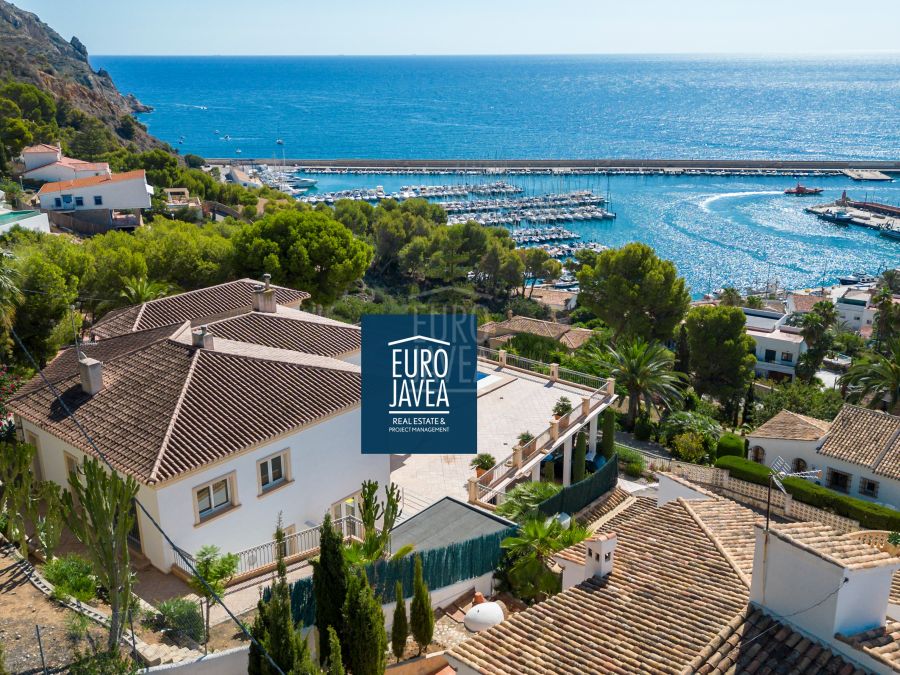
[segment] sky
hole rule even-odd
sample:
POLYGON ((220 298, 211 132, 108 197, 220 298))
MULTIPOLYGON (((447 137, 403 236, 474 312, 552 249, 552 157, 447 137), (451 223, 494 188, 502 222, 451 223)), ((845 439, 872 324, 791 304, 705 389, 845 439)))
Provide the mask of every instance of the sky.
POLYGON ((868 0, 856 6, 839 0, 568 0, 305 0, 47 0, 13 0, 19 7, 33 12, 66 38, 76 35, 95 55, 341 55, 464 54, 737 53, 788 54, 798 53, 900 51, 900 0, 868 0))

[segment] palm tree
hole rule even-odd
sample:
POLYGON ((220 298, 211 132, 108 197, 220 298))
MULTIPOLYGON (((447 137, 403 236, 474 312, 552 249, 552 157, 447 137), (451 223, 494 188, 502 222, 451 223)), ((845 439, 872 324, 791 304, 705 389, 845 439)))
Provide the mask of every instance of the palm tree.
POLYGON ((12 324, 15 308, 22 296, 21 292, 16 284, 16 272, 8 263, 13 258, 12 254, 0 249, 0 327, 5 328, 9 328, 12 324))
POLYGON ((123 279, 123 288, 120 295, 128 305, 135 305, 142 304, 148 301, 164 297, 169 294, 171 289, 169 285, 158 282, 150 281, 145 277, 127 277, 123 279))
POLYGON ((900 400, 900 339, 895 339, 888 346, 887 355, 875 354, 871 360, 854 363, 847 372, 840 378, 839 383, 846 388, 848 400, 852 402, 867 402, 869 407, 877 408, 884 400, 888 401, 889 410, 893 411, 900 400))
POLYGON ((900 269, 888 269, 883 272, 881 276, 881 280, 884 286, 888 288, 891 292, 900 293, 900 269))
POLYGON ((739 291, 733 287, 728 286, 724 288, 718 297, 719 304, 727 306, 742 306, 743 299, 739 291))
POLYGON ((540 481, 529 481, 515 486, 504 495, 503 501, 496 509, 497 514, 518 522, 523 520, 542 502, 558 493, 563 488, 555 483, 540 481))
POLYGON ((657 406, 657 402, 667 407, 681 400, 683 395, 679 386, 685 379, 684 374, 673 371, 674 357, 665 347, 657 343, 648 343, 640 338, 617 349, 609 346, 605 359, 609 367, 610 375, 629 393, 627 421, 629 428, 633 425, 640 411, 640 402, 644 401, 648 410, 657 406))

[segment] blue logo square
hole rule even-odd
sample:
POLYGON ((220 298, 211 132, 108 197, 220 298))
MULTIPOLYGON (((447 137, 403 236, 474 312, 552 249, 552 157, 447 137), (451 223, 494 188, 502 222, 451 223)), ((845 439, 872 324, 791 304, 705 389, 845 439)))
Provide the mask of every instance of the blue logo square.
POLYGON ((474 454, 477 450, 476 364, 477 358, 476 322, 473 314, 430 314, 426 315, 363 315, 362 320, 362 453, 367 454, 474 454))

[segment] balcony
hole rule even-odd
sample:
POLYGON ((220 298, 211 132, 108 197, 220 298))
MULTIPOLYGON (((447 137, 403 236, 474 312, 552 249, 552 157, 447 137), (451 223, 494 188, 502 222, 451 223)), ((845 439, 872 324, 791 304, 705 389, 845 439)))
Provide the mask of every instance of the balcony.
MULTIPOLYGON (((276 568, 278 555, 277 542, 273 540, 235 553, 239 560, 237 571, 229 585, 233 585, 250 578, 271 572, 276 568)), ((316 555, 319 549, 320 529, 318 526, 298 532, 287 534, 283 544, 286 564, 291 565, 316 555)), ((363 535, 363 523, 358 518, 350 516, 334 520, 332 525, 341 532, 345 541, 361 540, 363 535)), ((175 562, 172 567, 172 573, 188 582, 193 575, 188 564, 195 565, 192 554, 178 549, 175 555, 175 562)))

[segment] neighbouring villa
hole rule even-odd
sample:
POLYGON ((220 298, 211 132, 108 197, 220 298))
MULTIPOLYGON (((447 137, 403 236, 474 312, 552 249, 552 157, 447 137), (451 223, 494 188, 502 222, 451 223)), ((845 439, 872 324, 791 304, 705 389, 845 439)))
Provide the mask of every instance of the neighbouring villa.
POLYGON ((507 319, 499 322, 488 322, 478 327, 478 344, 493 348, 501 347, 515 336, 521 334, 527 334, 550 338, 559 342, 564 349, 571 351, 583 346, 594 334, 591 330, 550 321, 514 315, 510 309, 507 315, 507 319))
POLYGON ((597 509, 599 516, 590 526, 594 533, 584 542, 557 553, 553 559, 563 575, 563 592, 509 617, 450 648, 445 657, 459 675, 547 675, 551 673, 775 673, 890 673, 900 671, 900 600, 893 577, 900 561, 882 534, 867 531, 845 534, 817 522, 787 522, 776 518, 767 532, 764 515, 673 476, 661 474, 657 497, 628 495, 618 488, 597 509))
POLYGON ((144 169, 115 174, 106 174, 57 182, 44 183, 38 192, 40 207, 55 225, 83 234, 95 234, 114 229, 134 229, 142 224, 141 209, 150 208, 153 189, 147 182, 144 169))
POLYGON ((109 164, 104 162, 89 162, 63 156, 59 145, 39 144, 27 147, 21 152, 21 160, 24 165, 24 170, 21 176, 25 181, 48 182, 57 182, 97 176, 111 176, 109 164))
POLYGON ((778 456, 790 463, 795 471, 820 470, 823 474, 817 482, 834 490, 896 508, 900 503, 900 417, 846 403, 832 423, 783 410, 749 435, 749 458, 769 466, 778 456))
MULTIPOLYGON (((289 555, 298 552, 303 532, 319 524, 328 510, 339 518, 354 516, 354 499, 365 479, 389 482, 390 456, 360 454, 360 328, 293 308, 309 295, 298 291, 243 280, 149 302, 117 312, 95 327, 95 340, 61 352, 43 372, 116 470, 139 481, 138 498, 181 550, 191 553, 210 543, 239 554, 241 575, 261 570, 274 560, 270 539, 279 513, 288 534, 289 555)), ((37 447, 34 471, 36 477, 66 485, 69 472, 94 452, 43 382, 34 378, 9 402, 23 439, 37 447)), ((165 573, 181 560, 141 512, 130 538, 134 549, 165 573)))
POLYGON ((787 379, 794 380, 796 367, 801 355, 808 349, 801 332, 799 314, 785 314, 773 311, 747 308, 742 308, 746 318, 745 331, 755 341, 755 353, 757 360, 755 371, 757 376, 777 380, 787 379))
POLYGON ((5 233, 17 226, 22 228, 40 232, 49 233, 50 231, 47 215, 35 210, 16 210, 9 207, 5 200, 5 194, 0 190, 0 234, 5 233))

